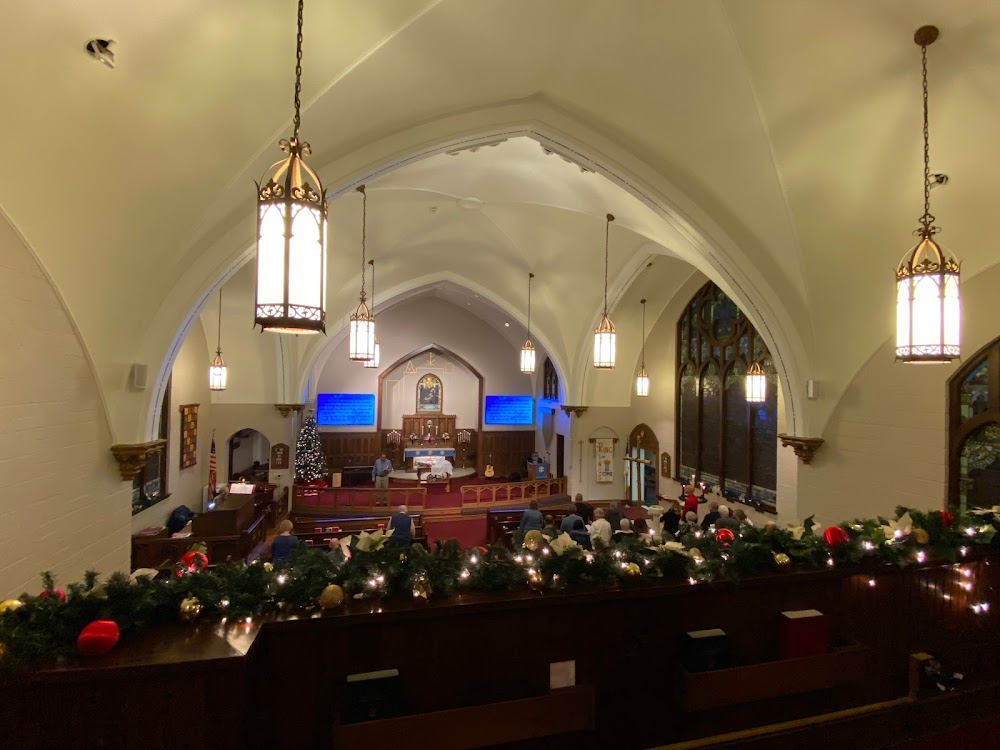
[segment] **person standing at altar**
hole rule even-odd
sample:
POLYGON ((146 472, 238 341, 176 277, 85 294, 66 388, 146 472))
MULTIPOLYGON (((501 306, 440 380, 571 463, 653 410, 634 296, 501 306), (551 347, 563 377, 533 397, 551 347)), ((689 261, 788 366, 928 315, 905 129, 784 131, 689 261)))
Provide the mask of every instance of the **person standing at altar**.
POLYGON ((385 452, 382 452, 379 459, 375 461, 372 474, 376 489, 375 496, 375 506, 383 505, 388 506, 388 501, 389 474, 392 470, 392 465, 385 452))

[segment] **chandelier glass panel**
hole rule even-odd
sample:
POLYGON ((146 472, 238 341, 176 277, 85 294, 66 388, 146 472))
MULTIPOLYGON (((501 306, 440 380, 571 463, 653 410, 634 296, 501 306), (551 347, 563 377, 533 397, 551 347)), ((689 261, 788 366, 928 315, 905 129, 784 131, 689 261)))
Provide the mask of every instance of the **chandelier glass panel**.
POLYGON ((528 273, 528 293, 527 332, 528 336, 520 351, 520 372, 527 374, 534 374, 536 365, 536 351, 532 343, 530 334, 531 312, 531 281, 534 277, 534 273, 528 273))
POLYGON ((255 324, 268 331, 301 334, 325 333, 327 216, 328 206, 321 181, 303 159, 311 153, 310 145, 299 138, 301 120, 300 111, 303 1, 298 2, 298 27, 296 52, 293 131, 292 138, 279 141, 281 151, 288 155, 267 170, 273 174, 265 183, 257 183, 257 248, 256 257, 255 324))
POLYGON ((611 214, 607 214, 605 249, 604 296, 604 305, 602 319, 594 334, 594 367, 598 369, 613 369, 615 365, 616 351, 616 332, 613 324, 608 317, 607 298, 608 256, 609 230, 610 224, 616 218, 611 214))
POLYGON ((940 230, 934 224, 935 218, 930 212, 929 119, 928 112, 927 47, 938 38, 938 28, 926 25, 915 32, 914 41, 920 46, 922 63, 924 174, 924 212, 919 221, 920 227, 914 233, 920 240, 902 259, 897 269, 896 360, 910 363, 947 363, 960 357, 961 319, 960 286, 960 264, 946 253, 933 238, 940 230))
POLYGON ((365 186, 361 185, 356 189, 362 194, 363 204, 362 244, 361 263, 361 288, 359 296, 359 304, 350 319, 349 348, 349 357, 352 361, 367 362, 374 359, 375 353, 375 327, 374 318, 366 302, 365 279, 366 253, 366 227, 367 197, 365 186))

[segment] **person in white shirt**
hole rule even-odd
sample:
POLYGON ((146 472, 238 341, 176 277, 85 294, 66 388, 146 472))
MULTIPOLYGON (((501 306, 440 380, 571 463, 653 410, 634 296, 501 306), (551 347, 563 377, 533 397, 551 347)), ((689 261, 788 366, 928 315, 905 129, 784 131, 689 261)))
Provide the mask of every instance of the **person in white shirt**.
POLYGON ((605 510, 602 508, 598 508, 593 511, 595 519, 591 525, 589 531, 592 542, 596 547, 599 542, 602 546, 607 546, 610 544, 612 533, 611 525, 605 517, 605 510))

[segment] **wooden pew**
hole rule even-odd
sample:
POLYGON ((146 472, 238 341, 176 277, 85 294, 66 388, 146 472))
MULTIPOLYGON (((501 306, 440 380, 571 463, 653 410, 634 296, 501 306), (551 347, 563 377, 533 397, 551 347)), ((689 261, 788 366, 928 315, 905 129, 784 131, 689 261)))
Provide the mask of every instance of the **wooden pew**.
MULTIPOLYGON (((295 516, 293 520, 293 532, 303 543, 313 546, 328 546, 331 538, 339 538, 349 535, 356 535, 363 531, 370 533, 387 528, 391 515, 379 515, 381 516, 322 518, 316 518, 309 516, 295 516)), ((428 542, 421 513, 411 513, 415 529, 413 541, 428 548, 428 542)))
MULTIPOLYGON (((503 544, 509 547, 513 546, 513 534, 519 528, 525 509, 517 509, 513 510, 491 510, 487 512, 487 531, 486 536, 487 544, 503 544)), ((545 509, 539 508, 543 516, 552 515, 557 529, 562 520, 572 511, 568 508, 553 508, 545 509)))
POLYGON ((267 531, 265 516, 259 516, 247 528, 232 534, 191 535, 187 537, 173 538, 168 536, 165 529, 155 536, 133 536, 131 561, 133 570, 139 568, 172 569, 177 560, 195 543, 205 544, 210 565, 240 559, 250 562, 259 555, 265 543, 267 531))

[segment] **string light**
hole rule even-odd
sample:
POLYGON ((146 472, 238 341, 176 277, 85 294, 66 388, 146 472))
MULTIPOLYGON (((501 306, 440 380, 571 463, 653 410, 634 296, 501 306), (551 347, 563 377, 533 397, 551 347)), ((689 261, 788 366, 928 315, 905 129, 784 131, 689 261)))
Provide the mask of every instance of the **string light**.
POLYGON ((872 588, 876 587, 876 580, 874 579, 868 579, 868 586, 872 588))
POLYGON ((916 554, 915 558, 918 563, 923 563, 926 559, 926 554, 923 550, 919 550, 916 554))
POLYGON ((476 555, 472 555, 469 559, 470 564, 476 565, 479 561, 477 556, 476 555))
POLYGON ((468 569, 462 569, 459 576, 462 580, 466 580, 470 577, 470 573, 468 569))

